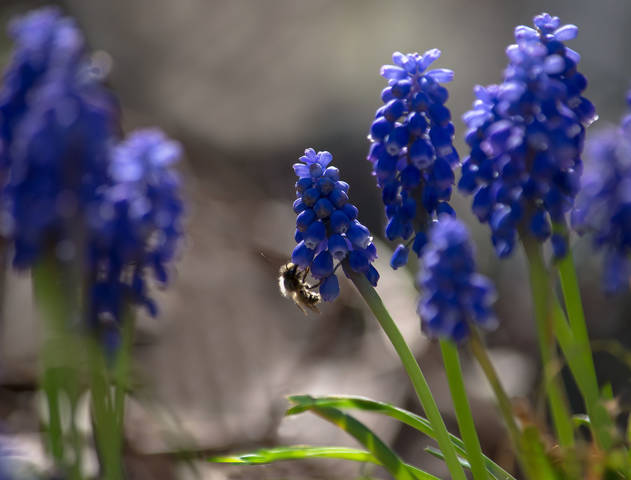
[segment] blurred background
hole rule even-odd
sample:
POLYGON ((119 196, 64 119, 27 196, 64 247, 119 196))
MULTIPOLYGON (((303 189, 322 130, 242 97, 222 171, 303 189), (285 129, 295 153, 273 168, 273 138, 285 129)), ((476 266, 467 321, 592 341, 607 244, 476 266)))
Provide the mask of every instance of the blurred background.
MULTIPOLYGON (((184 449, 214 454, 289 443, 355 445, 337 430, 308 415, 283 420, 287 393, 338 393, 364 395, 420 411, 397 358, 348 284, 342 285, 342 299, 307 317, 278 293, 277 272, 293 249, 293 163, 306 147, 331 151, 344 179, 351 184, 350 200, 360 208, 360 219, 382 240, 384 215, 365 154, 369 145, 365 137, 385 83, 378 73, 394 51, 410 52, 438 48, 444 52, 436 66, 456 70, 448 104, 456 125, 458 151, 465 156, 460 117, 471 106, 473 85, 500 82, 515 25, 531 23, 533 15, 546 11, 580 27, 578 38, 569 45, 582 54, 580 68, 590 82, 586 95, 595 104, 601 118, 590 129, 617 122, 624 109, 624 94, 631 85, 630 39, 631 3, 625 0, 585 0, 509 2, 497 0, 466 1, 278 0, 130 0, 41 2, 26 0, 0 0, 0 25, 5 26, 11 16, 54 2, 79 21, 90 46, 110 68, 110 85, 120 98, 126 130, 156 124, 182 143, 187 156, 182 166, 188 206, 188 233, 170 288, 159 295, 161 313, 157 319, 142 317, 137 339, 135 389, 128 409, 126 447, 130 479, 349 479, 383 474, 355 464, 322 461, 242 468, 178 461, 177 451, 184 449)), ((540 374, 527 278, 521 254, 500 263, 491 251, 488 231, 470 215, 469 201, 456 194, 452 203, 474 232, 480 269, 495 279, 500 295, 496 308, 502 326, 487 339, 507 388, 513 396, 538 401, 540 374)), ((7 283, 8 296, 0 330, 0 434, 35 461, 45 463, 39 438, 36 394, 38 329, 27 277, 11 274, 7 283)), ((589 327, 595 340, 598 373, 622 398, 628 389, 629 367, 617 352, 631 341, 628 314, 631 297, 604 297, 600 292, 599 258, 592 255, 586 243, 577 238, 575 247, 589 327)), ((452 431, 457 431, 436 345, 422 338, 415 311, 414 261, 409 271, 393 274, 387 265, 391 245, 379 240, 382 279, 378 289, 417 354, 452 431)), ((507 442, 483 379, 462 352, 474 410, 485 452, 509 466, 512 460, 503 449, 507 442)), ((430 441, 385 420, 369 416, 364 419, 407 460, 444 476, 442 464, 422 452, 430 441)), ((5 33, 0 38, 0 65, 8 60, 11 46, 5 33)))

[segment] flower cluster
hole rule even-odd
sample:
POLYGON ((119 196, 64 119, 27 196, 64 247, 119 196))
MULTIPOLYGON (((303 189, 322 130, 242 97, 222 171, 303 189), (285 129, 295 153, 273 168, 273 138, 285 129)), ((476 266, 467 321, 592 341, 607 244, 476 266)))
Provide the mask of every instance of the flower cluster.
POLYGON ((33 93, 43 84, 59 78, 73 75, 83 60, 84 48, 84 41, 75 24, 71 19, 62 16, 57 8, 45 8, 32 12, 11 22, 8 33, 16 45, 9 65, 5 73, 0 98, 0 141, 2 145, 0 152, 0 164, 4 169, 10 164, 11 146, 17 127, 30 106, 34 104, 33 93))
POLYGON ((297 244, 292 254, 292 262, 304 270, 310 272, 313 277, 320 280, 319 290, 323 300, 333 301, 339 295, 339 285, 335 272, 334 261, 340 262, 346 259, 353 270, 364 274, 371 284, 376 286, 379 274, 372 264, 377 255, 369 230, 357 220, 358 209, 349 202, 348 192, 349 186, 346 182, 340 181, 338 168, 329 165, 333 156, 327 151, 317 152, 311 148, 306 150, 299 163, 293 165, 294 171, 299 178, 296 184, 297 197, 293 207, 297 215, 295 239, 297 244))
POLYGON ((79 252, 83 217, 77 223, 78 213, 98 210, 99 187, 107 182, 108 149, 117 130, 118 112, 114 101, 95 76, 91 74, 88 61, 84 53, 82 36, 72 21, 51 8, 34 12, 13 22, 11 32, 16 43, 16 52, 7 72, 0 97, 1 139, 2 164, 8 173, 3 192, 3 208, 7 209, 2 221, 2 233, 15 241, 14 265, 18 268, 28 268, 39 258, 44 247, 53 247, 60 259, 66 261, 74 259, 79 252))
MULTIPOLYGON (((595 110, 591 103, 581 95, 587 84, 585 77, 576 70, 580 56, 562 42, 575 38, 578 28, 573 25, 560 25, 559 19, 544 13, 534 18, 535 29, 519 25, 515 31, 516 43, 506 48, 509 61, 502 84, 475 88, 476 101, 463 118, 468 127, 466 141, 470 148, 470 154, 463 163, 459 190, 473 195, 473 211, 481 222, 489 223, 492 233, 492 240, 498 255, 503 258, 512 252, 518 233, 544 241, 552 235, 551 222, 561 222, 572 207, 582 169, 581 155, 586 127, 595 119, 595 110)), ((566 249, 565 239, 553 234, 552 243, 556 257, 564 256, 566 249)))
MULTIPOLYGON (((631 275, 631 261, 629 257, 631 253, 631 112, 622 119, 619 128, 612 127, 601 131, 587 142, 586 150, 589 161, 586 165, 581 191, 577 197, 575 207, 572 213, 572 226, 580 233, 591 233, 595 248, 605 250, 605 259, 603 285, 605 290, 611 292, 628 288, 631 275)), ((631 109, 631 90, 626 98, 631 109)))
POLYGON ((422 292, 417 311, 422 320, 422 328, 430 337, 446 337, 458 342, 467 338, 470 330, 470 322, 486 329, 493 328, 496 324, 496 319, 490 307, 495 300, 495 289, 488 278, 476 273, 473 248, 465 225, 455 218, 445 215, 430 229, 429 241, 423 250, 422 261, 423 267, 419 275, 419 282, 422 292))
POLYGON ((398 52, 393 54, 394 65, 384 65, 380 74, 387 79, 389 85, 382 92, 382 100, 386 104, 377 110, 375 119, 371 125, 369 138, 372 143, 367 159, 373 164, 373 173, 381 190, 387 218, 386 236, 390 240, 402 239, 405 244, 400 244, 392 257, 391 264, 394 269, 407 263, 409 245, 419 255, 426 238, 425 230, 433 218, 442 213, 454 213, 449 203, 454 179, 452 167, 458 163, 458 155, 452 143, 454 130, 449 109, 444 105, 448 97, 447 89, 439 83, 453 80, 453 71, 445 69, 426 70, 440 55, 440 51, 434 48, 421 55, 417 53, 405 54, 398 52))
MULTIPOLYGON (((154 301, 148 296, 145 278, 146 270, 152 270, 157 281, 165 285, 168 278, 166 265, 175 255, 177 243, 182 233, 181 219, 183 210, 179 190, 179 179, 172 167, 182 154, 179 144, 167 138, 159 129, 137 130, 114 149, 109 169, 112 183, 105 191, 96 226, 100 234, 92 243, 92 253, 96 277, 92 293, 92 320, 97 321, 108 316, 118 321, 122 316, 125 305, 132 303, 145 306, 153 316, 157 311, 154 301)), ((111 326, 106 322, 100 321, 102 325, 111 326)))
POLYGON ((15 268, 30 268, 45 255, 52 255, 64 266, 73 264, 80 277, 75 280, 90 285, 85 315, 92 327, 106 339, 116 339, 125 308, 135 304, 145 305, 153 314, 157 308, 148 296, 145 275, 151 269, 160 283, 167 281, 166 264, 173 258, 181 230, 182 204, 179 195, 179 180, 170 168, 180 155, 180 146, 156 130, 137 131, 121 144, 118 106, 103 84, 100 73, 87 54, 83 38, 75 23, 54 8, 43 8, 14 21, 10 30, 16 49, 5 76, 0 95, 0 184, 2 191, 2 214, 0 218, 0 233, 12 243, 15 268))

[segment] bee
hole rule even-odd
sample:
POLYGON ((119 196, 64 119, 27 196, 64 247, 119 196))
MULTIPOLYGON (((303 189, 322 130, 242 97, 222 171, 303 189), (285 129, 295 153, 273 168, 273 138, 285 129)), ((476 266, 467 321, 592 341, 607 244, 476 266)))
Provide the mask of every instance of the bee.
POLYGON ((301 271, 297 265, 290 262, 280 267, 279 273, 279 288, 281 293, 284 297, 292 299, 301 311, 306 315, 308 314, 307 309, 319 313, 317 305, 322 299, 319 294, 310 290, 313 286, 307 285, 306 280, 307 270, 301 271))

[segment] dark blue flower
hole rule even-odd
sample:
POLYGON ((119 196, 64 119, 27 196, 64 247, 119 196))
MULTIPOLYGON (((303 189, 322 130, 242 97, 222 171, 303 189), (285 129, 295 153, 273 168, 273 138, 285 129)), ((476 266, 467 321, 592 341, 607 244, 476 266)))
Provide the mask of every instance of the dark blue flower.
POLYGON ((418 313, 421 318, 423 330, 431 337, 449 338, 456 342, 461 342, 468 336, 471 323, 486 329, 493 328, 497 323, 491 307, 495 299, 495 289, 488 278, 476 272, 473 247, 467 230, 464 224, 451 216, 443 215, 431 228, 428 242, 423 251, 422 260, 422 268, 418 278, 422 294, 418 307, 418 313))
POLYGON ((103 85, 101 72, 88 58, 83 38, 73 20, 62 16, 56 8, 44 8, 17 19, 11 24, 10 33, 15 43, 15 49, 0 91, 0 186, 2 190, 0 224, 0 234, 13 242, 14 267, 30 268, 45 255, 55 256, 62 266, 76 272, 76 282, 86 282, 85 315, 94 329, 111 349, 116 346, 120 323, 126 309, 135 304, 145 305, 154 314, 157 308, 147 292, 146 273, 150 269, 159 283, 167 283, 167 262, 173 258, 181 232, 182 205, 179 194, 179 180, 171 167, 180 155, 180 147, 157 130, 138 131, 116 146, 120 131, 118 107, 114 98, 103 85))
POLYGON ((97 234, 91 244, 94 267, 96 276, 92 296, 92 320, 102 324, 104 319, 110 317, 116 326, 121 320, 125 307, 134 304, 145 306, 152 315, 156 315, 157 308, 147 289, 146 275, 150 272, 160 284, 166 284, 168 279, 168 264, 174 257, 182 232, 182 219, 183 209, 180 191, 180 180, 173 168, 181 155, 181 146, 156 128, 135 131, 124 141, 113 149, 109 172, 112 181, 103 194, 102 203, 93 226, 97 234))
POLYGON ((339 285, 335 272, 340 262, 347 258, 352 269, 363 273, 373 285, 377 284, 379 276, 372 263, 376 257, 376 251, 369 230, 357 220, 357 208, 350 203, 348 196, 349 185, 340 180, 338 168, 329 165, 333 156, 328 152, 316 152, 310 147, 293 167, 296 174, 299 178, 295 185, 297 198, 294 204, 294 210, 297 214, 295 239, 297 244, 292 254, 292 262, 319 280, 319 290, 323 300, 332 301, 339 295, 339 285))
MULTIPOLYGON (((83 249, 84 229, 99 208, 102 186, 108 183, 107 173, 109 149, 118 131, 118 108, 109 93, 94 76, 86 73, 82 64, 69 62, 62 56, 57 63, 51 63, 46 72, 29 91, 26 107, 20 114, 9 118, 10 129, 3 133, 3 149, 9 155, 10 163, 9 175, 3 190, 3 208, 6 212, 0 225, 3 234, 14 241, 14 265, 18 268, 27 268, 40 258, 43 249, 52 248, 61 261, 77 260, 83 249)), ((75 31, 61 35, 74 39, 75 31)), ((60 20, 61 29, 67 28, 66 23, 60 20)))
POLYGON ((51 81, 51 77, 65 77, 76 74, 84 65, 84 40, 73 20, 62 16, 58 8, 51 7, 33 11, 12 21, 9 28, 9 34, 14 43, 12 57, 4 74, 3 83, 0 89, 0 145, 0 167, 6 169, 11 162, 13 141, 18 125, 25 114, 34 103, 33 93, 42 83, 51 81))
MULTIPOLYGON (((448 96, 447 89, 439 84, 453 80, 453 71, 444 69, 426 70, 440 55, 440 51, 434 48, 421 55, 417 53, 405 54, 398 52, 393 53, 393 65, 386 65, 381 68, 381 73, 388 81, 388 86, 382 92, 382 100, 386 104, 377 110, 376 117, 371 126, 369 138, 372 143, 367 159, 373 164, 373 173, 382 192, 382 200, 386 208, 387 225, 386 235, 389 240, 402 239, 405 243, 404 248, 410 247, 416 236, 424 232, 433 218, 446 209, 452 210, 447 203, 450 199, 454 177, 452 169, 458 162, 458 155, 452 143, 454 130, 449 109, 444 106, 448 96)), ((395 269, 407 262, 407 256, 401 253, 405 250, 398 249, 391 263, 395 269)))
MULTIPOLYGON (((551 223, 564 221, 565 214, 571 209, 578 190, 582 166, 581 156, 586 127, 596 118, 593 105, 581 95, 587 84, 585 77, 576 70, 580 56, 562 43, 575 37, 578 29, 573 25, 560 26, 559 18, 544 14, 534 18, 535 28, 520 26, 515 29, 516 43, 507 48, 508 63, 502 84, 474 88, 476 99, 471 110, 462 117, 468 128, 465 139, 470 149, 469 156, 464 160, 458 188, 464 193, 473 195, 473 211, 481 222, 489 223, 493 243, 500 258, 509 255, 513 250, 518 234, 529 235, 542 242, 551 237, 551 223)), ((555 255, 561 255, 568 249, 563 238, 553 237, 555 255)))
POLYGON ((581 189, 577 197, 575 207, 572 213, 572 227, 580 233, 589 233, 593 240, 594 247, 605 252, 604 273, 603 283, 605 290, 610 292, 628 289, 631 276, 631 264, 629 258, 631 251, 631 112, 623 118, 618 128, 611 127, 599 132, 588 140, 586 149, 589 161, 586 166, 581 189))

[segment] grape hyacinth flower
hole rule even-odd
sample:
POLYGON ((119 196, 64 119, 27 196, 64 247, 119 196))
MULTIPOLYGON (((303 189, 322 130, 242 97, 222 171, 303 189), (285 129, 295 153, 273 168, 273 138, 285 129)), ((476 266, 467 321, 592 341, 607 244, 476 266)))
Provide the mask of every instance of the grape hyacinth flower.
POLYGON ((325 151, 316 152, 310 147, 293 167, 296 174, 299 178, 295 185, 297 198, 294 204, 294 210, 297 214, 295 238, 297 244, 292 254, 292 262, 305 272, 310 272, 313 277, 319 280, 319 291, 323 301, 333 301, 339 294, 339 285, 335 272, 341 262, 347 260, 352 270, 363 273, 372 285, 376 286, 379 275, 372 263, 378 256, 368 229, 357 220, 358 210, 348 199, 349 184, 340 180, 339 171, 335 166, 329 166, 332 160, 332 155, 325 151))
POLYGON ((462 117, 468 128, 465 139, 470 148, 470 155, 464 160, 458 188, 464 193, 473 195, 472 209, 480 221, 489 224, 497 256, 506 257, 513 251, 518 232, 542 242, 550 238, 556 258, 562 257, 567 250, 566 239, 552 233, 551 223, 563 223, 565 215, 571 208, 578 190, 582 166, 581 156, 586 127, 596 119, 594 106, 581 95, 587 84, 585 77, 576 70, 580 55, 562 43, 575 38, 578 28, 573 25, 561 25, 559 19, 545 13, 534 17, 535 28, 519 25, 515 30, 516 43, 507 48, 508 63, 502 85, 475 86, 476 99, 471 110, 462 117))
POLYGON ((60 261, 76 260, 81 254, 84 225, 99 207, 100 187, 107 183, 108 151, 118 128, 118 109, 113 99, 90 69, 83 47, 83 38, 71 19, 63 18, 56 9, 44 9, 30 14, 13 24, 12 32, 17 44, 14 59, 5 76, 0 107, 2 121, 2 163, 11 169, 3 189, 2 233, 14 241, 14 266, 21 269, 30 267, 40 258, 44 249, 52 249, 60 261))
POLYGON ((438 49, 432 49, 421 55, 417 53, 403 54, 397 51, 392 55, 394 65, 386 65, 381 68, 381 75, 388 80, 388 85, 381 93, 385 105, 379 108, 370 129, 369 139, 372 143, 367 159, 373 164, 373 174, 381 191, 388 222, 385 233, 389 240, 400 239, 404 242, 398 246, 391 260, 391 266, 395 269, 407 263, 410 245, 418 256, 426 240, 426 228, 441 213, 455 213, 448 203, 454 182, 453 168, 458 162, 458 155, 452 143, 454 130, 449 109, 444 105, 448 97, 447 89, 439 84, 453 80, 453 71, 445 69, 426 70, 442 54, 438 49))
POLYGON ((92 294, 92 321, 103 327, 111 327, 115 335, 124 313, 124 308, 130 304, 144 305, 152 315, 156 315, 157 308, 147 291, 146 279, 147 271, 151 271, 158 282, 164 285, 168 281, 167 265, 174 257, 178 243, 182 235, 182 221, 183 207, 180 195, 180 180, 173 167, 181 155, 181 146, 157 129, 146 129, 133 132, 113 150, 109 171, 112 183, 104 194, 97 225, 99 234, 92 243, 95 278, 92 294))
MULTIPOLYGON (((631 276, 631 265, 629 257, 631 253, 631 111, 622 120, 618 128, 611 127, 600 132, 588 140, 586 147, 588 162, 586 166, 581 189, 577 197, 575 207, 572 213, 572 226, 577 232, 591 234, 595 249, 605 251, 603 286, 606 291, 613 292, 628 289, 631 276)), ((631 110, 631 90, 626 97, 631 110)))
POLYGON ((439 221, 435 222, 429 233, 429 240, 422 253, 422 269, 418 277, 422 293, 417 312, 421 318, 423 330, 431 337, 447 338, 460 343, 468 337, 471 324, 487 329, 495 328, 497 322, 491 307, 496 296, 494 287, 488 278, 476 272, 473 246, 470 240, 468 231, 463 223, 457 219, 447 215, 442 215, 439 221))
POLYGON ((4 169, 9 166, 12 150, 12 144, 17 126, 35 100, 30 97, 40 85, 50 80, 50 76, 63 76, 76 71, 84 60, 84 40, 73 20, 62 16, 60 10, 54 7, 49 7, 33 11, 12 21, 9 27, 9 35, 15 45, 11 60, 4 74, 3 83, 0 93, 0 145, 0 166, 4 169))

